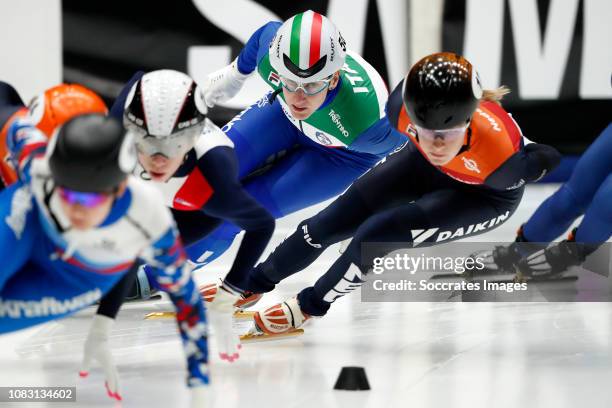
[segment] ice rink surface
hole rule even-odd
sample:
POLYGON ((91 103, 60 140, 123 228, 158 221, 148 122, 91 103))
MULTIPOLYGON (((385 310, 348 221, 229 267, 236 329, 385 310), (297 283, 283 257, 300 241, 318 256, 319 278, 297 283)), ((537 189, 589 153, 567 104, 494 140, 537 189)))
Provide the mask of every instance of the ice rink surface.
MULTIPOLYGON (((416 407, 453 408, 612 407, 612 305, 606 303, 361 303, 358 292, 337 301, 326 318, 309 321, 301 338, 244 345, 239 362, 231 364, 221 361, 213 350, 211 364, 214 398, 207 406, 218 408, 258 407, 375 408, 416 407), (342 366, 362 366, 367 370, 371 391, 334 391, 333 386, 342 366)), ((173 320, 142 320, 147 312, 170 309, 169 301, 131 303, 125 306, 112 333, 111 343, 121 379, 124 407, 189 407, 189 398, 185 382, 184 358, 173 320)), ((74 317, 0 337, 0 386, 77 386, 77 404, 46 403, 52 407, 120 407, 105 395, 102 370, 94 368, 88 378, 80 379, 78 375, 83 343, 94 308, 89 308, 74 317)), ((256 308, 273 304, 312 284, 338 254, 337 244, 326 251, 318 261, 306 270, 284 281, 275 292, 266 295, 256 308)), ((511 241, 517 228, 556 187, 551 185, 529 187, 519 209, 508 222, 477 240, 511 241)), ((270 250, 295 228, 298 222, 324 206, 318 206, 285 218, 279 222, 270 250)), ((227 271, 236 249, 235 244, 230 251, 196 276, 199 283, 209 282, 227 271)), ((45 403, 0 403, 0 406, 43 407, 45 403)))

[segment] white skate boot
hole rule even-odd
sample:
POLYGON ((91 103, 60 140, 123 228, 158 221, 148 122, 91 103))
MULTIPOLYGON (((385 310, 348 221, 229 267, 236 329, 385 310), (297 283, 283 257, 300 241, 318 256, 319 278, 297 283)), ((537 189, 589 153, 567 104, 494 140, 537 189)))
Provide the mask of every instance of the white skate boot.
MULTIPOLYGON (((250 307, 257 303, 264 295, 247 291, 240 294, 239 299, 235 302, 234 307, 242 310, 250 307)), ((219 282, 202 285, 198 288, 202 297, 205 302, 212 302, 214 299, 219 287, 223 284, 220 279, 219 282)))
POLYGON ((276 304, 261 312, 256 312, 253 317, 254 321, 254 326, 251 330, 250 334, 255 335, 262 335, 273 336, 286 335, 298 332, 301 334, 304 332, 300 329, 310 316, 301 310, 296 296, 282 303, 276 304))

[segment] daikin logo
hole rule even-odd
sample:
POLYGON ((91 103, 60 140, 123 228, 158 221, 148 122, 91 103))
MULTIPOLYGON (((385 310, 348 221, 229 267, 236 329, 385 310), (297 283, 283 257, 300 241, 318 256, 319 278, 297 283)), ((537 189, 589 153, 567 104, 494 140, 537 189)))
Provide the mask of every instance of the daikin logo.
POLYGON ((429 239, 435 236, 435 242, 439 242, 462 237, 475 233, 484 231, 502 223, 510 217, 510 212, 506 211, 505 213, 493 218, 480 223, 471 224, 466 227, 460 227, 454 230, 444 231, 438 232, 440 228, 431 228, 426 230, 420 229, 411 230, 413 242, 413 247, 415 247, 429 239))
POLYGON ((510 216, 510 212, 506 211, 505 213, 489 220, 479 223, 468 225, 465 229, 464 227, 460 227, 453 231, 441 231, 436 238, 436 242, 438 242, 461 237, 466 236, 473 233, 481 232, 493 227, 502 223, 510 216))

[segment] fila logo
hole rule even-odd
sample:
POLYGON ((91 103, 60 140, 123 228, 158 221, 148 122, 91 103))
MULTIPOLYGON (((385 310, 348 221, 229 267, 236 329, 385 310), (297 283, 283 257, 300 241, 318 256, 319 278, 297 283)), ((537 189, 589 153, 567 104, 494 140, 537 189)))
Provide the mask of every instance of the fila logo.
POLYGON ((322 246, 321 244, 313 243, 312 239, 309 234, 307 225, 304 225, 303 224, 302 229, 304 233, 304 238, 307 243, 311 246, 318 249, 322 248, 322 246))
POLYGON ((466 168, 471 171, 474 171, 480 174, 481 173, 475 160, 471 159, 468 159, 464 157, 462 157, 462 161, 463 161, 466 168))
POLYGON ((268 77, 268 81, 276 86, 279 86, 280 84, 280 79, 279 75, 275 72, 270 72, 269 76, 268 77))

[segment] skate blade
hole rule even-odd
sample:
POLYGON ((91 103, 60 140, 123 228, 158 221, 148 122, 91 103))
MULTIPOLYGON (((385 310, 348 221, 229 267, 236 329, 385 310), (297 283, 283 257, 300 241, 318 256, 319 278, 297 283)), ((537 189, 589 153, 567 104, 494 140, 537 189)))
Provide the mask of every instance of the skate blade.
POLYGON ((279 334, 254 334, 250 333, 240 336, 241 343, 250 343, 268 341, 281 340, 285 339, 298 337, 304 334, 304 329, 294 329, 285 333, 279 334))
POLYGON ((149 320, 166 319, 175 318, 176 314, 175 312, 165 311, 167 312, 154 312, 146 314, 144 318, 145 320, 149 320))
MULTIPOLYGON (((152 312, 145 315, 144 319, 147 320, 170 319, 174 319, 176 316, 176 312, 170 311, 165 311, 161 312, 152 312)), ((252 319, 256 312, 252 311, 235 311, 233 317, 237 320, 247 320, 252 319)))

